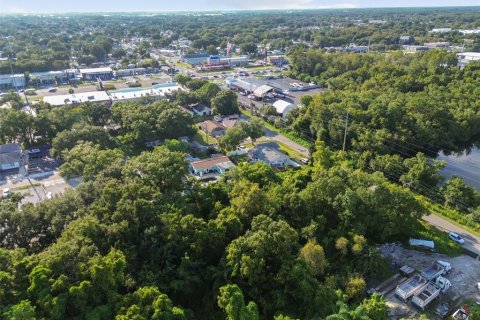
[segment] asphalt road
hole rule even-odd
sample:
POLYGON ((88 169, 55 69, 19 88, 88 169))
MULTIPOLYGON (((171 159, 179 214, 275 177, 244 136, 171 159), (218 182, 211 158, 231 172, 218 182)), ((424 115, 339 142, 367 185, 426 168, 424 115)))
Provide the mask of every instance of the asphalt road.
POLYGON ((434 215, 423 216, 424 220, 438 229, 442 231, 448 232, 452 231, 460 235, 465 241, 464 248, 468 250, 476 253, 480 255, 480 237, 476 236, 461 228, 438 216, 434 215))

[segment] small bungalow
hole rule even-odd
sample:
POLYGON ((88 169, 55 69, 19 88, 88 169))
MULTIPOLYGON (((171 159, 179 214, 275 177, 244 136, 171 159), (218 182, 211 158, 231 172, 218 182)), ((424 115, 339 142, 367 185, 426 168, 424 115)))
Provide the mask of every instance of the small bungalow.
POLYGON ((200 129, 204 131, 206 134, 216 138, 225 135, 226 127, 217 121, 207 120, 200 124, 200 129))
POLYGON ((265 144, 263 145, 258 145, 248 151, 248 157, 250 161, 255 162, 261 161, 266 163, 272 166, 287 166, 290 162, 290 158, 285 154, 279 151, 274 148, 265 144))
POLYGON ((194 103, 196 104, 192 104, 184 108, 189 114, 193 115, 206 116, 211 115, 211 108, 201 103, 194 103))
POLYGON ((228 171, 229 171, 231 167, 235 166, 230 160, 227 156, 219 156, 211 158, 197 161, 190 162, 190 171, 193 175, 202 177, 204 175, 210 173, 216 173, 223 174, 228 171))
POLYGON ((20 167, 21 157, 22 157, 22 153, 21 149, 19 145, 15 143, 0 145, 0 171, 5 170, 16 169, 20 167))

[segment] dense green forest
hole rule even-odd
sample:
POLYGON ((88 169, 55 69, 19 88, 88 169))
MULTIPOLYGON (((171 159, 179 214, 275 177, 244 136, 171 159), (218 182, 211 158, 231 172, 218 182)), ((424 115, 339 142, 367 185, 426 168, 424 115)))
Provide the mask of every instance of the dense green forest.
MULTIPOLYGON (((366 45, 370 42, 372 51, 398 50, 401 44, 422 44, 429 41, 448 41, 457 46, 467 45, 466 50, 479 51, 479 34, 464 35, 457 32, 441 34, 428 33, 434 28, 447 27, 462 29, 475 29, 480 27, 479 8, 429 8, 330 10, 266 11, 257 12, 249 11, 198 14, 189 13, 144 15, 132 14, 87 15, 83 14, 56 15, 2 16, 2 27, 0 31, 0 49, 3 57, 15 57, 14 72, 30 72, 60 70, 69 67, 71 57, 75 57, 77 62, 86 65, 111 58, 118 59, 125 65, 132 62, 145 66, 156 66, 155 62, 150 59, 150 48, 169 48, 178 39, 185 38, 192 41, 190 51, 203 49, 215 53, 217 47, 226 48, 228 41, 245 53, 253 53, 258 45, 268 45, 270 50, 309 46, 315 48, 322 48, 334 46, 345 46, 351 43, 366 45), (137 37, 136 45, 130 54, 117 45, 137 37), (401 36, 410 36, 408 43, 400 41, 401 36), (372 20, 381 23, 368 23, 372 20)), ((0 74, 10 73, 10 67, 7 62, 0 62, 0 74)))
MULTIPOLYGON (((112 47, 119 40, 135 37, 153 38, 152 44, 139 45, 146 58, 148 46, 167 47, 176 39, 186 37, 194 41, 193 47, 224 46, 228 40, 246 48, 253 43, 271 43, 273 48, 293 47, 289 55, 291 77, 324 85, 328 90, 314 97, 302 97, 302 107, 293 110, 280 126, 311 144, 312 156, 307 167, 278 171, 263 163, 241 163, 214 183, 202 184, 188 174, 187 145, 176 139, 195 134, 195 119, 179 107, 200 101, 212 107, 214 113, 231 114, 239 112, 236 94, 207 81, 180 75, 175 79, 188 89, 159 102, 150 98, 107 106, 90 103, 56 108, 40 102, 32 106, 37 116, 21 111, 21 97, 14 92, 2 96, 0 103, 11 101, 12 109, 0 109, 0 143, 18 142, 27 148, 40 144, 51 144, 51 155, 61 160, 60 173, 67 178, 81 176, 82 184, 40 204, 18 206, 22 197, 16 193, 0 198, 0 319, 218 319, 241 320, 269 319, 386 320, 388 307, 380 296, 365 297, 366 285, 391 275, 388 262, 380 256, 376 245, 395 241, 406 243, 411 236, 431 235, 418 220, 428 211, 417 193, 451 209, 478 226, 480 222, 480 193, 457 178, 444 182, 439 173, 444 163, 432 160, 439 150, 458 151, 480 143, 480 63, 471 63, 460 71, 454 53, 434 50, 413 55, 386 51, 398 48, 398 35, 407 33, 417 41, 444 40, 457 42, 465 36, 456 33, 434 36, 427 33, 434 27, 479 28, 477 8, 450 9, 338 10, 222 14, 214 17, 205 15, 156 15, 139 19, 137 15, 81 15, 41 17, 2 16, 0 48, 5 54, 17 53, 16 72, 66 68, 71 51, 83 62, 102 61, 108 54, 126 56, 112 47), (372 43, 377 51, 364 54, 327 53, 319 47, 348 44, 353 39, 358 44, 372 43), (145 142, 160 140, 163 145, 147 150, 145 142), (385 19, 385 24, 368 24, 368 19, 385 19), (290 38, 303 40, 296 48, 290 38), (17 25, 23 22, 29 32, 17 25)), ((260 119, 232 130, 220 147, 231 151, 244 137, 259 137, 260 119)))
POLYGON ((470 215, 475 221, 480 222, 480 199, 477 192, 456 179, 442 187, 439 172, 445 164, 432 161, 428 157, 435 157, 440 149, 452 152, 470 148, 480 142, 480 91, 477 84, 480 79, 480 63, 472 63, 462 70, 457 67, 455 54, 440 50, 410 55, 399 53, 382 54, 378 53, 362 54, 327 54, 317 50, 297 50, 291 53, 292 67, 291 76, 307 81, 318 81, 330 89, 315 97, 305 96, 302 100, 304 106, 289 114, 287 128, 307 139, 318 138, 334 151, 343 148, 344 141, 348 156, 358 168, 369 172, 380 171, 390 180, 401 184, 436 201, 446 202, 470 215), (456 201, 446 200, 441 191, 458 183, 456 201), (349 114, 346 135, 344 131, 349 114), (465 193, 458 191, 465 187, 465 193))

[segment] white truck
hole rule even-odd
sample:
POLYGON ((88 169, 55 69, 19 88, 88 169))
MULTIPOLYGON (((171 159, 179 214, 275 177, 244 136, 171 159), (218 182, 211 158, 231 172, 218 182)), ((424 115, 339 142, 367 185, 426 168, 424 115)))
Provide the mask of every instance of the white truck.
POLYGON ((426 287, 428 283, 428 280, 418 274, 417 274, 398 285, 395 291, 395 295, 399 298, 405 302, 412 296, 426 287))
POLYGON ((435 282, 431 282, 419 292, 412 297, 412 303, 417 306, 421 309, 424 310, 427 305, 436 298, 442 293, 446 292, 451 286, 450 281, 444 277, 438 276, 435 282))
POLYGON ((425 269, 421 272, 421 276, 428 280, 429 281, 431 281, 435 279, 439 276, 449 273, 452 269, 450 263, 438 260, 436 260, 431 266, 425 269))

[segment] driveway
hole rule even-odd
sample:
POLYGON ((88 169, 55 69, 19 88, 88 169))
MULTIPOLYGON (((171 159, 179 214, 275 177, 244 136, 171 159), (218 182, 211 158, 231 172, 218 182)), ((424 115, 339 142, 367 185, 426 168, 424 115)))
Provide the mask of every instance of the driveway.
POLYGON ((476 236, 461 228, 438 216, 434 215, 423 216, 424 220, 438 229, 447 232, 451 231, 455 232, 461 236, 465 241, 464 248, 479 255, 480 255, 480 237, 476 236))

